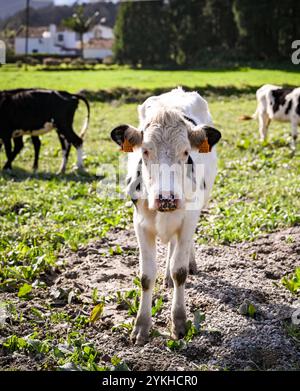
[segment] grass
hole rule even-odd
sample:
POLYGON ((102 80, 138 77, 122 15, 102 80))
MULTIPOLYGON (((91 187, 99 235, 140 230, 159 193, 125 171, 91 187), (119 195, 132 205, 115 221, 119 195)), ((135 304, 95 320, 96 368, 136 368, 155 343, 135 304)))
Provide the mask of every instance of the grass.
POLYGON ((66 89, 72 92, 76 92, 82 89, 99 90, 120 87, 131 87, 145 89, 173 87, 179 85, 202 88, 208 86, 219 87, 234 86, 237 88, 242 88, 248 86, 256 87, 266 83, 300 85, 300 74, 296 67, 294 71, 290 70, 277 70, 246 68, 240 68, 236 70, 229 69, 220 71, 200 70, 182 70, 172 71, 150 70, 135 70, 124 68, 81 72, 83 71, 37 71, 31 68, 26 72, 20 69, 8 65, 0 68, 0 89, 6 89, 26 87, 40 87, 60 89, 66 89))
MULTIPOLYGON (((72 148, 67 175, 59 176, 55 174, 61 163, 60 146, 55 133, 43 136, 42 141, 40 168, 37 174, 32 174, 33 150, 30 140, 26 139, 25 148, 14 164, 12 174, 0 173, 0 291, 2 296, 13 298, 14 305, 8 305, 14 324, 24 325, 23 312, 13 307, 25 300, 34 300, 45 287, 42 277, 45 271, 54 267, 59 252, 66 247, 76 250, 83 244, 95 238, 105 236, 108 231, 117 227, 125 229, 131 224, 132 210, 120 199, 103 199, 98 191, 101 181, 97 174, 102 166, 108 163, 116 165, 119 155, 118 149, 110 140, 109 133, 114 126, 121 123, 137 123, 136 104, 106 104, 93 102, 92 107, 92 120, 85 144, 87 174, 71 171, 76 157, 72 148)), ((263 145, 258 141, 257 122, 239 122, 238 117, 242 114, 251 114, 255 108, 255 99, 211 96, 209 103, 216 127, 221 130, 223 137, 218 148, 219 162, 219 172, 212 195, 209 212, 201 217, 196 238, 200 242, 226 244, 254 239, 261 234, 300 223, 300 148, 292 158, 289 147, 290 133, 289 124, 271 123, 269 142, 263 145)), ((81 73, 72 72, 66 73, 8 71, 0 70, 0 88, 8 88, 37 85, 55 88, 65 88, 75 91, 81 88, 105 88, 122 85, 145 87, 182 84, 197 85, 213 83, 217 85, 235 84, 239 88, 243 83, 257 85, 267 81, 291 84, 300 83, 300 75, 281 71, 242 70, 238 72, 165 72, 124 70, 81 73)), ((86 315, 71 316, 54 308, 45 308, 43 312, 51 311, 51 317, 46 319, 40 307, 29 317, 33 334, 24 339, 22 332, 0 341, 0 347, 10 351, 21 351, 25 354, 47 356, 41 367, 45 369, 58 368, 70 365, 87 369, 102 370, 97 352, 87 339, 84 332, 89 319, 86 315), (52 325, 65 321, 70 325, 68 333, 57 339, 52 325)), ((79 130, 86 110, 80 106, 75 128, 79 130)), ((89 311, 97 301, 97 292, 93 292, 89 311)), ((132 313, 136 312, 136 298, 125 298, 132 301, 132 313)), ((153 311, 158 312, 163 304, 158 300, 153 311)), ((0 165, 4 165, 5 157, 2 149, 0 156, 0 165)), ((116 357, 109 365, 112 367, 119 361, 116 357)), ((123 324, 124 329, 131 328, 131 324, 123 324)), ((118 253, 120 249, 111 250, 118 253)))
MULTIPOLYGON (((20 284, 34 281, 45 268, 54 264, 57 254, 63 246, 67 246, 75 250, 82 244, 93 238, 102 237, 112 227, 126 227, 131 220, 131 209, 125 206, 121 199, 102 199, 97 190, 101 182, 97 177, 98 168, 107 163, 116 164, 119 153, 109 138, 109 130, 119 122, 136 124, 136 105, 115 106, 106 104, 92 103, 92 122, 85 146, 86 158, 85 163, 88 174, 70 173, 60 177, 55 174, 60 164, 60 147, 55 134, 44 135, 39 174, 34 175, 31 170, 33 149, 28 138, 25 148, 14 164, 15 169, 12 174, 2 174, 0 178, 0 196, 2 201, 0 211, 1 232, 0 237, 0 253, 1 265, 0 276, 2 285, 19 288, 20 284)), ((236 119, 243 113, 252 113, 256 102, 240 99, 222 99, 209 102, 216 127, 222 131, 223 138, 219 148, 219 174, 213 192, 209 214, 202 217, 199 224, 197 240, 203 242, 212 242, 227 244, 256 238, 259 234, 299 223, 300 200, 298 196, 300 187, 300 176, 299 149, 294 157, 290 156, 288 124, 271 124, 270 142, 262 146, 257 140, 257 124, 253 122, 240 122, 236 119)), ((83 116, 82 108, 76 121, 77 129, 83 116)), ((75 159, 74 149, 70 158, 69 170, 75 159)), ((4 152, 0 156, 0 165, 4 164, 4 152)))

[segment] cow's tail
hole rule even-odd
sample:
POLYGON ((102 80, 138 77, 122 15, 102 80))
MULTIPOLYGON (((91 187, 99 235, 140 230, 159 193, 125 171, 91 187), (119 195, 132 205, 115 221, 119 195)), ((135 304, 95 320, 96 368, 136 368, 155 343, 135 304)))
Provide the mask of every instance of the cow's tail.
POLYGON ((87 108, 87 115, 84 121, 84 123, 80 133, 80 137, 83 138, 84 138, 88 129, 90 120, 90 105, 88 101, 83 95, 78 94, 74 95, 80 100, 84 102, 87 108))
POLYGON ((258 111, 256 109, 255 114, 254 112, 251 116, 247 115, 244 115, 239 118, 241 120, 250 120, 257 119, 258 115, 258 111))

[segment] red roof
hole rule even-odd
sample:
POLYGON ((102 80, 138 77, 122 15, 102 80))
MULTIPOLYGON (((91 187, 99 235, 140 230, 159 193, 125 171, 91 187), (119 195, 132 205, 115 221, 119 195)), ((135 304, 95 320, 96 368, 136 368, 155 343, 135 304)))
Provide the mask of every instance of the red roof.
POLYGON ((85 49, 106 49, 111 50, 113 46, 113 42, 115 42, 111 39, 91 39, 89 42, 84 45, 85 49))

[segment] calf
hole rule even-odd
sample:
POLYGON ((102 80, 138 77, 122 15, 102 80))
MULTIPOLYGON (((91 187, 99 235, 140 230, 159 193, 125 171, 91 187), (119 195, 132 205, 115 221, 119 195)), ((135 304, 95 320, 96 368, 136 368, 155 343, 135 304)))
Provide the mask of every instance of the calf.
POLYGON ((140 253, 140 274, 142 289, 141 302, 131 340, 142 345, 148 338, 151 322, 152 291, 156 276, 156 238, 158 237, 168 245, 168 255, 165 279, 166 286, 174 286, 174 293, 172 305, 172 334, 175 339, 185 336, 186 316, 184 297, 184 286, 189 271, 196 272, 193 244, 193 237, 201 210, 206 203, 215 179, 217 168, 217 161, 215 145, 221 137, 220 132, 211 126, 211 118, 206 101, 196 92, 186 92, 179 88, 168 93, 149 98, 139 108, 140 127, 137 129, 130 125, 122 125, 112 130, 111 137, 124 151, 130 152, 128 162, 128 192, 135 204, 134 219, 134 226, 138 241, 140 253))
POLYGON ((264 85, 256 91, 257 104, 257 108, 255 112, 252 116, 244 116, 240 119, 246 120, 251 119, 258 119, 259 123, 259 130, 261 141, 266 141, 268 130, 271 120, 283 121, 291 123, 292 144, 292 148, 295 149, 298 134, 297 127, 300 121, 300 88, 284 88, 273 85, 264 85))
POLYGON ((82 155, 82 150, 83 138, 88 127, 90 113, 90 109, 88 101, 80 95, 70 93, 63 91, 59 91, 40 89, 19 89, 15 90, 9 90, 0 92, 0 140, 4 145, 7 157, 7 161, 4 166, 4 169, 11 169, 11 164, 23 147, 22 135, 31 135, 35 150, 34 169, 38 169, 38 162, 40 146, 40 141, 38 136, 50 132, 53 128, 57 131, 63 151, 63 159, 60 172, 65 171, 71 145, 74 145, 77 150, 77 164, 78 168, 83 168, 82 155), (87 105, 88 114, 79 138, 73 130, 73 122, 75 113, 80 99, 87 105), (12 150, 11 140, 14 139, 14 149, 12 150))

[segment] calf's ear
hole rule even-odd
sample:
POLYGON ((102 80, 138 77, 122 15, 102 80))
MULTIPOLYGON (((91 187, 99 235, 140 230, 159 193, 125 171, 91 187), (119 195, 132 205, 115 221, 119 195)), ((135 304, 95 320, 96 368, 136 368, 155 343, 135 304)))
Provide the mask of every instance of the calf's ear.
POLYGON ((191 144, 192 148, 196 148, 199 152, 200 153, 206 153, 210 152, 213 146, 218 143, 218 142, 221 138, 221 133, 216 129, 210 126, 204 126, 193 128, 189 133, 189 137, 191 144))
POLYGON ((122 125, 115 128, 111 131, 111 136, 112 140, 120 146, 122 151, 127 152, 133 152, 134 147, 137 147, 141 145, 143 140, 143 132, 142 132, 135 128, 129 125, 122 125))

